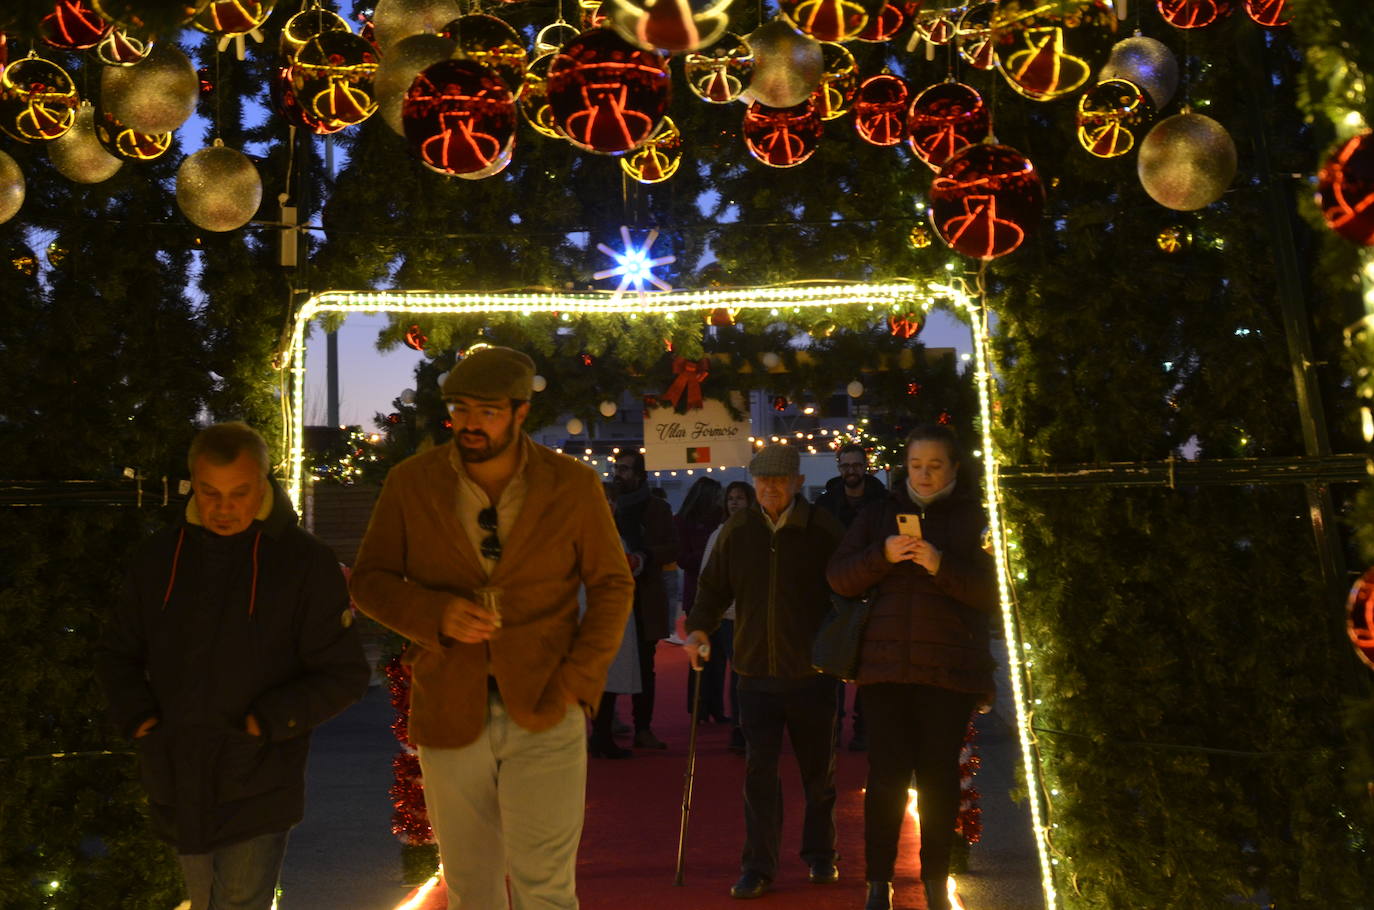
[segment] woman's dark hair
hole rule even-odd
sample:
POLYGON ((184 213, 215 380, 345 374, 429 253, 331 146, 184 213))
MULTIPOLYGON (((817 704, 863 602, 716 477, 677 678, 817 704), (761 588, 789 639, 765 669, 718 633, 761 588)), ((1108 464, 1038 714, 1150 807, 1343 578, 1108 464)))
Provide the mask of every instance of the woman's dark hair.
POLYGON ((712 477, 701 476, 691 485, 678 512, 677 516, 685 521, 708 525, 718 521, 723 504, 723 496, 720 483, 712 477))
POLYGON ((962 447, 956 432, 951 426, 940 424, 923 424, 915 427, 908 433, 904 445, 904 451, 909 451, 910 446, 913 442, 922 441, 934 441, 943 443, 952 464, 957 465, 961 464, 963 460, 962 447))
POLYGON ((737 480, 731 482, 725 487, 724 494, 722 499, 723 505, 728 501, 729 494, 736 489, 743 490, 751 507, 757 504, 756 494, 753 487, 750 483, 743 481, 737 480))

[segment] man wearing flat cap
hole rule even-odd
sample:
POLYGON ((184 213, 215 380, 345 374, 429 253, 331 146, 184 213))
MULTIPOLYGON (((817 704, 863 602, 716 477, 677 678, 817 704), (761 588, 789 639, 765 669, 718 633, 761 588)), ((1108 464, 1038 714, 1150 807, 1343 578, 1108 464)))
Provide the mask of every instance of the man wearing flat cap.
POLYGON ((801 774, 806 802, 800 854, 813 884, 836 882, 834 753, 835 681, 814 671, 811 661, 811 643, 831 604, 824 570, 844 531, 832 513, 817 508, 798 495, 804 483, 796 448, 777 444, 760 448, 749 465, 759 505, 736 513, 726 522, 698 580, 696 599, 686 623, 688 652, 694 666, 729 605, 735 603, 734 667, 739 677, 739 713, 746 744, 745 835, 740 878, 731 888, 733 898, 754 898, 764 895, 778 874, 782 819, 780 760, 784 731, 790 738, 801 774))
POLYGON ((418 747, 428 813, 439 846, 450 907, 507 908, 507 883, 516 907, 576 908, 575 865, 585 806, 585 717, 597 707, 631 607, 634 584, 598 474, 588 466, 534 443, 522 430, 532 392, 534 363, 521 351, 490 346, 474 349, 450 371, 442 388, 452 418, 453 442, 411 457, 390 471, 351 573, 352 594, 363 611, 410 640, 403 661, 412 672, 409 740, 418 747), (587 609, 579 623, 578 593, 585 586, 587 609))

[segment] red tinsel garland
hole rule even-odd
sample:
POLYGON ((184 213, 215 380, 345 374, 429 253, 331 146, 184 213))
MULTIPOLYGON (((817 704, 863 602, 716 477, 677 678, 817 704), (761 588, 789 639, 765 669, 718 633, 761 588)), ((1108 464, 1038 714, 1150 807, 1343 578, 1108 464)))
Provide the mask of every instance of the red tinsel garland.
POLYGON ((399 655, 388 660, 385 669, 396 717, 392 724, 392 730, 400 745, 400 750, 393 760, 394 782, 388 792, 393 801, 392 831, 404 844, 414 846, 431 844, 435 842, 425 806, 423 781, 417 753, 408 739, 408 720, 410 697, 410 671, 402 664, 399 655))
POLYGON ((981 838, 982 829, 980 800, 982 796, 972 782, 981 765, 981 759, 975 742, 976 730, 974 724, 970 721, 960 758, 961 790, 961 801, 955 830, 970 844, 977 843, 981 838))

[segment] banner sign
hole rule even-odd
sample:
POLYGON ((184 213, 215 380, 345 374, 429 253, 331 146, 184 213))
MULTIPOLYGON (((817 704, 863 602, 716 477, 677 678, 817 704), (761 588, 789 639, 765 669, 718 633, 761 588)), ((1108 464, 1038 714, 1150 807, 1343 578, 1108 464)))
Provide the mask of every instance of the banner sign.
MULTIPOLYGON (((705 399, 701 408, 679 413, 672 407, 647 408, 644 413, 645 462, 647 470, 677 470, 691 468, 747 466, 752 454, 750 420, 734 420, 723 402, 715 399, 705 399)), ((735 401, 738 410, 747 414, 747 408, 742 396, 737 395, 735 401)))

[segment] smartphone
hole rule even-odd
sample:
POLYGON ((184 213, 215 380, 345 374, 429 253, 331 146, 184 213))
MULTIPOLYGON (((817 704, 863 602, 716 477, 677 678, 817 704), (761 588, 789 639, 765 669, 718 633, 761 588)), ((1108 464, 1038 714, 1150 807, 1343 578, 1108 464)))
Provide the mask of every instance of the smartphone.
POLYGON ((920 520, 920 516, 915 513, 898 513, 897 518, 899 533, 905 536, 910 536, 920 538, 922 534, 920 520))

